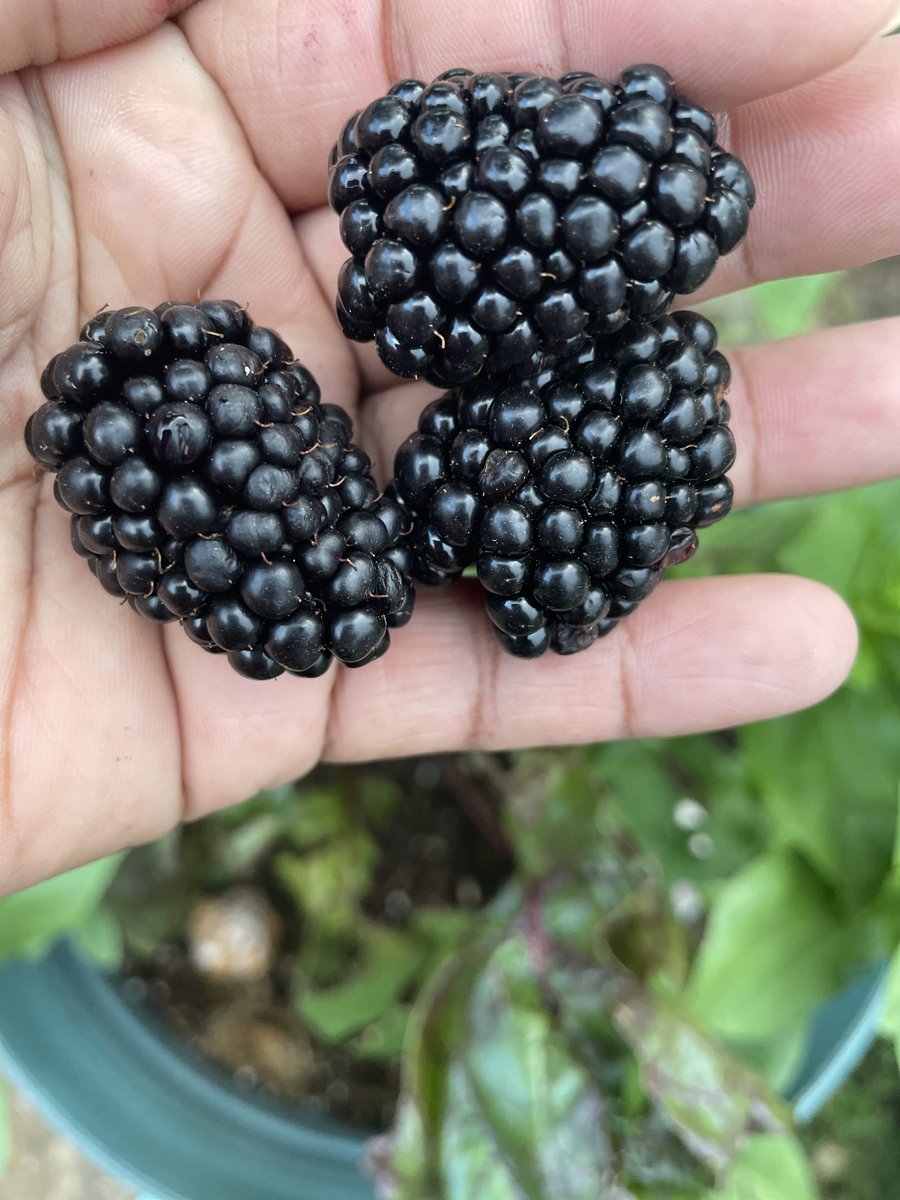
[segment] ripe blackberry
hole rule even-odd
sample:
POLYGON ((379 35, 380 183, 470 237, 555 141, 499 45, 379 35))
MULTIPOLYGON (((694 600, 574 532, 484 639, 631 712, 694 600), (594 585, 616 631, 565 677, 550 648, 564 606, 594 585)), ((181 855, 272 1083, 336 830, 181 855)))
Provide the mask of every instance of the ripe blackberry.
POLYGON ((46 402, 29 418, 24 438, 36 462, 55 474, 55 498, 71 515, 71 542, 105 590, 126 600, 135 611, 158 622, 179 620, 190 638, 210 651, 227 653, 231 665, 243 675, 264 680, 288 672, 315 678, 335 659, 356 667, 374 660, 388 649, 391 629, 408 621, 415 597, 403 544, 408 518, 391 495, 380 496, 367 455, 352 443, 351 419, 338 406, 321 403, 318 385, 275 332, 254 324, 239 304, 225 301, 194 304, 165 303, 153 310, 134 307, 100 314, 83 327, 80 342, 54 357, 40 380, 46 402))
POLYGON ((608 632, 657 586, 664 568, 687 560, 698 547, 696 529, 722 519, 732 507, 732 487, 725 474, 735 460, 725 395, 730 378, 728 362, 717 350, 714 325, 696 313, 680 312, 589 342, 579 353, 526 380, 485 378, 445 394, 422 412, 418 430, 401 445, 395 460, 395 489, 414 523, 409 545, 415 577, 430 585, 448 582, 473 565, 486 592, 486 611, 503 646, 513 654, 533 658, 551 649, 563 655, 580 651, 608 632))
POLYGON ((694 291, 706 280, 720 255, 733 249, 745 234, 756 191, 745 166, 716 143, 716 122, 709 113, 678 96, 668 72, 643 64, 623 71, 614 85, 583 71, 556 80, 528 74, 448 72, 430 85, 406 79, 349 120, 331 153, 330 203, 340 216, 341 237, 351 254, 339 275, 337 313, 348 338, 375 342, 382 360, 399 376, 422 376, 441 387, 463 384, 481 372, 532 374, 556 356, 573 354, 585 341, 617 331, 629 320, 652 321, 665 313, 675 294, 694 291))

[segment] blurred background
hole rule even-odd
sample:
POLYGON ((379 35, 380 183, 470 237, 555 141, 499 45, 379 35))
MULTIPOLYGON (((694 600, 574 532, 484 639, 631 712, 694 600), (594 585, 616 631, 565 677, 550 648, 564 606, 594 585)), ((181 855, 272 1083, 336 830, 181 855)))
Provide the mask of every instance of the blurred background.
MULTIPOLYGON (((511 755, 477 755, 325 770, 119 858, 90 866, 0 902, 0 957, 37 959, 65 935, 102 970, 125 973, 130 996, 153 1004, 177 1033, 247 1084, 367 1130, 389 1128, 402 1084, 402 1059, 420 1051, 422 1027, 447 996, 422 996, 437 971, 484 944, 483 971, 496 970, 495 949, 514 945, 523 928, 532 954, 534 927, 573 947, 587 894, 594 904, 591 951, 650 995, 673 995, 706 1039, 728 1047, 775 1091, 787 1087, 804 1055, 810 1019, 861 967, 887 968, 900 940, 900 843, 897 833, 900 764, 900 480, 862 490, 741 512, 703 534, 700 554, 678 574, 783 570, 822 580, 844 596, 856 615, 863 640, 848 685, 815 710, 719 735, 511 755)), ((673 1112, 672 1094, 629 1071, 649 1053, 637 1036, 606 1043, 606 1092, 645 1156, 633 1183, 639 1196, 760 1196, 767 1200, 874 1200, 896 1195, 900 1171, 900 1088, 893 1037, 900 1037, 900 986, 890 988, 880 1037, 850 1080, 789 1146, 775 1156, 763 1191, 725 1191, 721 1170, 674 1119, 679 1145, 646 1135, 652 1105, 673 1112)), ((768 284, 705 306, 725 348, 900 313, 900 259, 849 272, 768 284)), ((115 1200, 132 1194, 101 1178, 74 1149, 48 1132, 25 1098, 0 1082, 0 1195, 5 1200, 115 1200)))

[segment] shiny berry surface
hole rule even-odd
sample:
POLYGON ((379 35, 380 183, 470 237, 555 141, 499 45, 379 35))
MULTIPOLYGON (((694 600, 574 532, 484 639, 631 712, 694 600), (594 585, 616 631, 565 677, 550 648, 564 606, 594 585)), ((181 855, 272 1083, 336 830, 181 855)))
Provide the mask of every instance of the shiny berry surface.
POLYGON ((445 584, 472 566, 484 590, 487 616, 502 646, 512 654, 532 658, 551 650, 565 656, 588 648, 636 609, 658 584, 665 568, 687 561, 698 547, 696 530, 725 516, 732 505, 732 488, 726 474, 736 455, 724 393, 730 373, 711 323, 701 315, 686 312, 647 323, 632 323, 538 375, 513 382, 499 378, 473 381, 432 403, 397 454, 394 486, 412 521, 412 571, 422 583, 445 584))
MULTIPOLYGON (((53 495, 70 514, 70 541, 101 586, 146 620, 180 622, 189 639, 210 652, 224 654, 235 671, 257 681, 289 673, 316 678, 334 661, 362 667, 387 651, 390 631, 409 621, 414 603, 409 515, 392 493, 380 494, 367 454, 352 443, 352 420, 338 405, 322 404, 317 383, 275 331, 254 324, 242 306, 227 300, 100 312, 83 327, 80 342, 56 355, 40 378, 45 401, 28 419, 25 445, 40 467, 55 474, 53 495)), ((444 500, 442 523, 448 535, 465 544, 482 513, 473 491, 460 488, 444 500)), ((398 102, 370 111, 366 144, 378 145, 402 131, 405 106, 398 102)), ((442 439, 456 432, 447 412, 431 414, 443 467, 442 439)), ((413 216, 399 203, 394 218, 408 233, 413 216)), ((415 466, 423 493, 431 490, 427 463, 415 466)), ((371 223, 364 212, 356 218, 360 240, 371 223)), ((442 211, 428 217, 439 226, 446 220, 442 211)), ((422 225, 415 236, 430 237, 422 225)))
POLYGON ((700 288, 721 255, 734 249, 746 233, 756 191, 746 167, 718 144, 714 116, 679 95, 670 74, 659 67, 638 63, 608 82, 587 72, 573 72, 558 80, 530 74, 450 72, 430 85, 410 79, 350 118, 331 153, 329 197, 350 257, 339 275, 337 312, 345 334, 356 341, 372 341, 392 372, 452 388, 482 374, 517 373, 524 378, 633 321, 654 321, 668 309, 675 295, 700 288))

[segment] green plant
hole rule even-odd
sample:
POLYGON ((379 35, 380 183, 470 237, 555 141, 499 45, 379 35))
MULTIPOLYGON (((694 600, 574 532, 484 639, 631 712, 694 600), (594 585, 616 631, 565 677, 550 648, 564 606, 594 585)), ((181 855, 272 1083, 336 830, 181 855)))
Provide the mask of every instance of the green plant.
POLYGON ((682 991, 689 964, 688 939, 660 896, 655 866, 632 847, 587 788, 563 798, 575 802, 582 848, 573 860, 569 839, 556 837, 542 820, 564 800, 553 787, 555 767, 528 763, 522 775, 550 786, 536 807, 537 786, 512 788, 507 824, 514 847, 521 841, 527 867, 494 905, 506 923, 469 947, 441 973, 420 1001, 405 1052, 405 1084, 393 1138, 376 1144, 372 1155, 384 1195, 393 1200, 458 1200, 475 1195, 491 1200, 613 1198, 617 1200, 704 1200, 712 1195, 776 1200, 816 1195, 800 1149, 789 1129, 789 1115, 758 1074, 699 1025, 684 1007, 682 991))
POLYGON ((90 955, 94 950, 102 964, 116 965, 118 960, 115 949, 118 939, 117 930, 102 907, 103 897, 121 861, 121 854, 98 861, 43 882, 23 891, 0 898, 0 958, 39 958, 64 934, 79 940, 90 955))

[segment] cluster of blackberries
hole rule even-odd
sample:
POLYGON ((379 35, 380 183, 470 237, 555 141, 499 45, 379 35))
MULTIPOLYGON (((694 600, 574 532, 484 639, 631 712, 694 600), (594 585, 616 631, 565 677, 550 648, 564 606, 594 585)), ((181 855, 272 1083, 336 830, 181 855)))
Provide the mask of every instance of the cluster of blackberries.
POLYGON ((639 64, 610 83, 584 71, 560 78, 450 70, 429 85, 406 79, 349 120, 331 154, 330 196, 350 256, 339 275, 337 315, 347 337, 371 341, 392 372, 455 388, 428 407, 396 457, 394 485, 381 494, 344 410, 321 402, 317 385, 279 337, 229 301, 102 312, 83 328, 80 341, 51 360, 40 382, 47 401, 29 420, 25 439, 35 460, 56 474, 55 497, 72 515, 71 543, 106 589, 152 620, 178 620, 191 638, 252 678, 322 674, 334 657, 352 667, 373 661, 389 647, 389 629, 409 620, 414 600, 413 579, 441 585, 473 567, 487 594, 487 613, 504 648, 522 657, 580 651, 608 632, 654 589, 665 567, 689 558, 698 545, 695 531, 729 512, 734 449, 724 395, 731 375, 710 322, 692 312, 666 316, 675 294, 694 291, 745 234, 756 191, 744 165, 718 145, 713 115, 678 96, 668 72, 639 64))
POLYGON ((650 321, 666 313, 676 293, 691 293, 707 279, 719 256, 733 249, 745 234, 755 186, 741 161, 719 147, 713 115, 677 95, 671 75, 657 66, 639 65, 623 71, 614 84, 587 72, 572 72, 558 80, 536 75, 448 71, 432 83, 404 80, 349 120, 331 154, 330 202, 340 216, 341 236, 351 255, 339 274, 337 312, 347 337, 375 343, 382 359, 398 376, 421 376, 441 386, 458 386, 480 373, 532 375, 591 339, 611 334, 631 320, 650 321))
POLYGON ((53 493, 71 515, 71 542, 104 588, 157 622, 179 620, 188 636, 208 650, 227 653, 231 665, 243 675, 263 680, 288 672, 311 677, 324 673, 333 658, 355 667, 379 657, 389 647, 389 629, 408 621, 415 595, 406 570, 408 555, 400 543, 407 518, 396 501, 379 493, 367 454, 352 443, 351 420, 340 407, 321 403, 317 383, 276 333, 253 323, 240 305, 227 301, 126 308, 99 314, 83 328, 80 341, 51 359, 40 382, 47 401, 28 420, 25 439, 33 458, 56 475, 53 493))
POLYGON ((664 567, 687 560, 697 547, 695 528, 713 523, 731 510, 732 488, 725 474, 735 458, 725 391, 731 374, 726 360, 716 349, 716 330, 706 318, 685 311, 647 324, 635 323, 537 376, 522 380, 487 379, 450 392, 423 411, 418 430, 399 449, 395 466, 396 493, 413 515, 412 546, 417 577, 430 585, 449 581, 473 564, 487 594, 487 613, 504 648, 521 657, 537 657, 549 649, 565 655, 584 649, 611 629, 654 589, 664 567))

